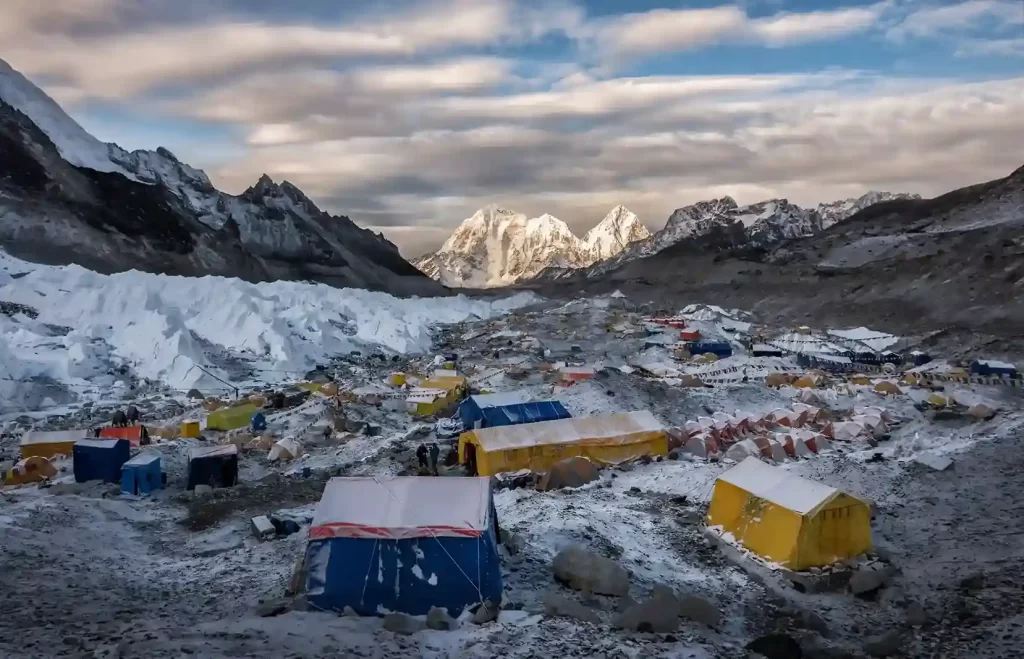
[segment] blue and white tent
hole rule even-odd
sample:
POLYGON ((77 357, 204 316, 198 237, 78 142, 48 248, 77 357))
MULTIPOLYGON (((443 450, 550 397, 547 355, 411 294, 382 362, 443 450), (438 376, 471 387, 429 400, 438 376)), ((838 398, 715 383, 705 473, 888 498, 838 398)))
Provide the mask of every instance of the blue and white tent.
POLYGON ((529 396, 525 392, 514 391, 493 394, 470 396, 459 405, 459 414, 465 429, 495 427, 571 418, 570 414, 559 401, 538 401, 528 402, 529 396))
POLYGON ((76 482, 84 482, 96 480, 112 483, 120 483, 122 466, 130 459, 131 443, 125 439, 84 439, 76 442, 73 447, 73 469, 76 482))
POLYGON ((363 616, 397 611, 413 615, 426 614, 433 606, 444 607, 456 617, 466 608, 485 599, 501 601, 502 592, 496 521, 489 478, 385 477, 339 477, 329 479, 311 525, 306 555, 308 604, 316 609, 342 611, 347 605, 363 616))

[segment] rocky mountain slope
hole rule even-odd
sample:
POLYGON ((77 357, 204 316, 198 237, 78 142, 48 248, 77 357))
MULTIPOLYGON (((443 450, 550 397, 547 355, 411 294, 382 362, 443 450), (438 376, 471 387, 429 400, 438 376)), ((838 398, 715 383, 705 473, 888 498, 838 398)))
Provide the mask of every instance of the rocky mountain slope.
POLYGON ((423 272, 449 286, 480 288, 506 285, 534 277, 545 268, 579 269, 614 256, 634 242, 647 239, 650 235, 637 216, 622 206, 617 206, 581 239, 576 237, 564 222, 547 214, 534 218, 496 206, 490 206, 480 210, 461 224, 436 253, 426 255, 413 262, 423 272))
POLYGON ((116 145, 102 143, 79 126, 52 99, 0 59, 0 220, 0 247, 21 259, 50 264, 74 263, 107 274, 132 269, 190 276, 225 275, 253 281, 282 279, 313 280, 341 287, 359 287, 401 294, 431 294, 444 290, 403 259, 395 246, 381 236, 357 226, 347 217, 326 214, 291 183, 276 183, 266 176, 238 197, 218 191, 203 172, 181 162, 167 150, 127 152, 116 145))
POLYGON ((532 285, 544 294, 574 298, 582 295, 621 290, 636 302, 649 301, 668 310, 695 301, 751 310, 766 322, 846 326, 864 325, 905 336, 930 332, 927 341, 958 353, 980 348, 988 354, 1024 355, 1024 343, 1019 328, 1024 325, 1024 166, 1003 179, 959 189, 933 199, 895 199, 873 204, 809 238, 763 247, 717 245, 715 250, 699 240, 683 240, 648 258, 636 259, 613 271, 590 277, 569 277, 555 284, 536 281, 532 285))
MULTIPOLYGON (((671 246, 688 239, 697 239, 715 247, 736 247, 745 245, 764 247, 786 240, 813 236, 873 204, 896 199, 914 199, 920 196, 900 193, 870 192, 861 197, 820 204, 815 209, 803 208, 784 199, 774 199, 740 207, 730 196, 701 202, 678 209, 671 214, 664 228, 646 240, 635 242, 616 256, 595 265, 585 272, 586 276, 600 276, 636 259, 652 256, 671 246)), ((559 278, 580 274, 565 270, 545 272, 544 277, 559 278)))

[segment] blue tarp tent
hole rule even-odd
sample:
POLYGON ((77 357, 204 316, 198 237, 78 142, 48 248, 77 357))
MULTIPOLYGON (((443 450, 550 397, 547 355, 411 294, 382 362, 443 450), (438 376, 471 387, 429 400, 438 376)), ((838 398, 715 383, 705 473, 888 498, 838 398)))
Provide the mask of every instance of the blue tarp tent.
POLYGON ((434 606, 446 608, 456 617, 467 607, 487 599, 500 602, 502 594, 496 519, 488 478, 387 477, 338 477, 329 479, 311 525, 306 555, 308 604, 315 609, 341 611, 348 605, 361 615, 374 615, 387 611, 424 615, 434 606))
POLYGON ((508 392, 495 394, 472 396, 463 401, 459 407, 459 414, 465 429, 483 428, 513 425, 570 418, 571 414, 557 401, 542 401, 526 402, 528 396, 520 392, 508 392))
POLYGON ((73 466, 75 481, 80 483, 95 480, 101 480, 105 482, 116 483, 120 482, 122 465, 130 459, 131 444, 127 439, 86 439, 77 441, 73 447, 73 466))
POLYGON ((1006 362, 991 360, 977 360, 970 365, 970 372, 977 375, 986 376, 996 375, 1001 376, 1008 376, 1012 378, 1018 377, 1018 371, 1014 365, 1006 362))
POLYGON ((124 463, 121 473, 121 486, 123 492, 135 495, 147 495, 162 487, 162 479, 160 454, 152 452, 140 454, 124 463))
POLYGON ((686 344, 687 350, 693 355, 711 353, 720 358, 730 357, 732 354, 732 348, 729 343, 722 341, 700 341, 696 342, 690 342, 686 344))

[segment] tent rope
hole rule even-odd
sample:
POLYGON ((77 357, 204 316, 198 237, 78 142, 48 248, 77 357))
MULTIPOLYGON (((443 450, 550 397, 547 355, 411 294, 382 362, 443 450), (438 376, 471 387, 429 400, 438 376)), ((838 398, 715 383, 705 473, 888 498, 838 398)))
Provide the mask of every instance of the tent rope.
MULTIPOLYGON (((364 584, 360 600, 360 605, 365 605, 365 594, 368 584, 369 577, 372 566, 373 558, 378 550, 378 544, 379 540, 375 539, 373 549, 371 553, 366 574, 364 578, 364 584)), ((382 560, 379 556, 377 560, 382 560)))
MULTIPOLYGON (((465 572, 459 564, 443 545, 438 537, 429 527, 427 530, 432 538, 434 539, 459 571, 474 588, 477 592, 482 603, 484 599, 482 591, 478 583, 474 582, 470 576, 465 572)), ((382 483, 374 476, 373 480, 387 491, 391 497, 397 504, 401 505, 401 501, 397 497, 387 486, 382 483)))

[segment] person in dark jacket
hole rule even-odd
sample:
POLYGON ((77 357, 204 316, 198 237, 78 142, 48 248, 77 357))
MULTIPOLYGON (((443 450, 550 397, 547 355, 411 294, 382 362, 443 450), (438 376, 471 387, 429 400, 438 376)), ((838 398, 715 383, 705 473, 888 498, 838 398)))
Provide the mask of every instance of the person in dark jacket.
POLYGON ((127 417, 127 424, 134 425, 138 423, 140 419, 140 413, 137 407, 131 405, 127 410, 126 419, 127 417))
POLYGON ((429 448, 430 467, 431 473, 435 476, 439 476, 438 467, 438 462, 440 451, 439 447, 436 443, 432 443, 429 448))
POLYGON ((112 426, 117 427, 123 427, 127 426, 127 416, 124 411, 118 410, 113 414, 112 421, 112 426))
POLYGON ((427 447, 423 444, 420 444, 416 451, 416 455, 418 459, 419 463, 420 470, 426 470, 428 465, 427 461, 428 453, 427 447))

